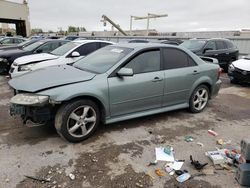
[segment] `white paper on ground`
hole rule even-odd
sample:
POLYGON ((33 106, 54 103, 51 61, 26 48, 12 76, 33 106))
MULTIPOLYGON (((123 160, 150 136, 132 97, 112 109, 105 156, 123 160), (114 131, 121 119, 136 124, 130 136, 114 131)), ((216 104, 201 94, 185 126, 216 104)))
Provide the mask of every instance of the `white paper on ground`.
POLYGON ((174 162, 174 158, 173 153, 172 151, 170 155, 168 155, 168 154, 164 152, 164 148, 155 148, 156 158, 157 161, 163 161, 174 162))
POLYGON ((172 163, 167 163, 166 165, 175 170, 180 170, 184 163, 184 162, 175 161, 172 163))

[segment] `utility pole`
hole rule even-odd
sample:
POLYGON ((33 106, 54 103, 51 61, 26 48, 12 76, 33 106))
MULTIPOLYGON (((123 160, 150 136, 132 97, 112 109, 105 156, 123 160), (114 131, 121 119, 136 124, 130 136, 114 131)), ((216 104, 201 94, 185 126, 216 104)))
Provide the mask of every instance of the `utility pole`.
POLYGON ((147 19, 147 36, 149 33, 149 25, 150 19, 155 18, 168 17, 168 14, 160 14, 162 15, 148 13, 148 15, 144 17, 136 16, 130 16, 130 35, 132 35, 132 23, 133 19, 136 20, 140 20, 147 19))

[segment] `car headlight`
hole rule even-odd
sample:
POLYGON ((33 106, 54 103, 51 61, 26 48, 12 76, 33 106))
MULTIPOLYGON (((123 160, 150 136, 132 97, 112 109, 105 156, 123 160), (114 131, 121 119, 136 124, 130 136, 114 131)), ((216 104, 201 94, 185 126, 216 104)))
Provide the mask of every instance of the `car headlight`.
POLYGON ((10 102, 13 104, 26 105, 37 106, 37 105, 39 106, 45 104, 49 102, 49 97, 47 96, 32 94, 19 94, 15 95, 15 96, 11 98, 10 102))
POLYGON ((234 68, 233 64, 230 64, 228 68, 229 73, 230 72, 233 72, 235 70, 235 66, 234 68))
POLYGON ((9 61, 5 58, 0 58, 0 62, 8 63, 7 62, 9 61))
POLYGON ((29 65, 24 65, 19 67, 18 70, 19 71, 31 71, 31 68, 36 64, 27 64, 29 65))

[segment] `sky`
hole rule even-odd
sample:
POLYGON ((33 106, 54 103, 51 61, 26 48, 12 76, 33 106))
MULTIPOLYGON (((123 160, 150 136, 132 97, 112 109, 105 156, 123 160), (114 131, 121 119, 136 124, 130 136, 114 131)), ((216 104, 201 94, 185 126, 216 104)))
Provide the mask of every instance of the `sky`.
MULTIPOLYGON (((45 31, 51 30, 56 31, 60 28, 66 31, 69 25, 75 26, 84 27, 89 31, 97 31, 110 30, 112 26, 108 24, 105 28, 102 22, 100 22, 102 14, 104 14, 111 18, 115 23, 120 25, 122 29, 129 30, 130 24, 130 16, 145 16, 149 13, 158 14, 168 14, 168 17, 153 19, 150 20, 150 29, 155 29, 160 32, 210 31, 229 30, 250 29, 250 0, 28 0, 30 12, 30 20, 32 28, 41 28, 45 31)), ((133 21, 133 29, 146 29, 146 20, 133 21)), ((22 2, 22 0, 10 0, 17 2, 22 2)))

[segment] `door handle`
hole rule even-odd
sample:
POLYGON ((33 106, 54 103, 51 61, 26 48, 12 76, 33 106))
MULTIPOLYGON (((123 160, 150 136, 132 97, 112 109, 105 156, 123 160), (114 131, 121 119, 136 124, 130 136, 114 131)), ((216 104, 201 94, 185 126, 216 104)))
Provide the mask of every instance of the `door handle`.
POLYGON ((155 77, 152 81, 152 82, 156 82, 164 80, 162 79, 164 78, 156 77, 155 77))
POLYGON ((201 73, 196 70, 194 70, 192 74, 195 75, 199 74, 201 73))

